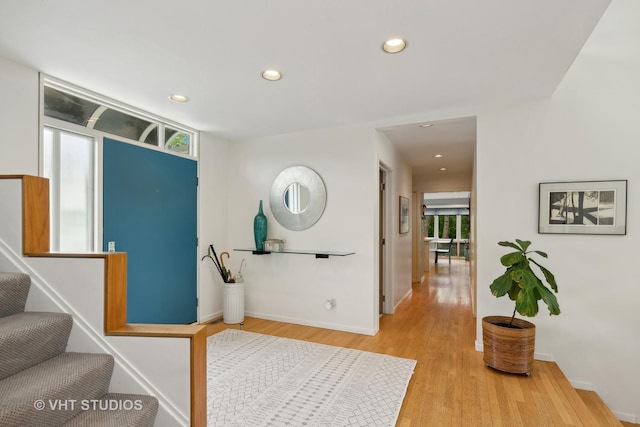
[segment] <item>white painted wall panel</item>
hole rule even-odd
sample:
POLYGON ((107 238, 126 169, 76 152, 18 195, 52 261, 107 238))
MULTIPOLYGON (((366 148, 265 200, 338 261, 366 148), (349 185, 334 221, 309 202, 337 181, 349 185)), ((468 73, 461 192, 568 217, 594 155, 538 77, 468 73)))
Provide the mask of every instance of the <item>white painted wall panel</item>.
POLYGON ((489 283, 503 271, 497 259, 505 251, 496 244, 498 240, 518 238, 533 240, 535 248, 548 252, 550 258, 545 263, 556 275, 560 290, 558 297, 562 312, 560 316, 551 318, 543 313, 534 319, 537 326, 537 352, 553 355, 568 378, 578 385, 594 389, 620 418, 636 423, 640 409, 640 368, 636 362, 640 351, 637 327, 640 317, 637 305, 640 295, 635 265, 640 242, 637 231, 640 172, 640 128, 636 125, 640 114, 640 29, 640 2, 629 0, 614 0, 552 98, 485 113, 478 116, 477 202, 478 268, 478 318, 490 314, 510 314, 512 307, 508 302, 493 298, 488 291, 489 283), (538 183, 547 181, 605 180, 629 179, 627 236, 537 234, 538 183))
POLYGON ((2 129, 2 135, 0 139, 0 174, 25 174, 38 175, 38 94, 39 80, 37 71, 0 57, 0 94, 0 129, 2 129))
POLYGON ((248 260, 244 271, 247 313, 261 317, 370 334, 377 330, 377 323, 372 313, 377 302, 377 282, 373 282, 376 272, 374 254, 374 216, 377 210, 377 159, 375 155, 375 132, 369 128, 354 127, 298 133, 238 142, 231 145, 229 164, 235 175, 229 183, 229 245, 227 249, 253 247, 253 219, 257 212, 259 200, 263 200, 264 209, 268 220, 268 237, 285 239, 287 248, 296 249, 342 251, 354 251, 355 255, 316 260, 313 256, 276 254, 265 256, 258 256, 243 252, 231 252, 236 267, 242 258, 248 260), (314 169, 324 180, 327 191, 327 204, 323 215, 313 227, 302 231, 290 231, 281 226, 270 213, 269 198, 271 184, 280 171, 293 165, 303 165, 314 169), (326 298, 334 298, 337 304, 333 310, 325 310, 326 298))

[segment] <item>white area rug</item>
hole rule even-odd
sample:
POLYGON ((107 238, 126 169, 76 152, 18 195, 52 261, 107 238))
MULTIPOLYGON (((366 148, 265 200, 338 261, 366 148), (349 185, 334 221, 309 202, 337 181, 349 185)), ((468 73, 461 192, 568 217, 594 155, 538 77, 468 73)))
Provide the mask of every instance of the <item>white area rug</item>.
POLYGON ((208 367, 208 426, 231 426, 246 427, 269 426, 394 426, 417 361, 384 355, 229 329, 209 337, 207 349, 208 367))

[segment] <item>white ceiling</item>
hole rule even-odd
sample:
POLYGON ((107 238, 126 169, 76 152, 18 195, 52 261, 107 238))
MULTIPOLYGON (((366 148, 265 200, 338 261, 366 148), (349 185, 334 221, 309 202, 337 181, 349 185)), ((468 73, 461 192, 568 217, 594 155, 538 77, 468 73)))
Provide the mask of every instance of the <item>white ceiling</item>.
POLYGON ((422 127, 418 124, 412 124, 381 128, 382 130, 398 149, 414 171, 422 171, 421 175, 431 175, 440 173, 439 169, 445 167, 447 173, 459 175, 468 174, 470 184, 476 138, 476 117, 465 117, 422 123, 433 125, 428 127, 422 127), (433 157, 438 154, 443 157, 433 157))
POLYGON ((471 110, 498 103, 550 96, 611 0, 325 0, 321 1, 275 0, 220 1, 216 0, 2 0, 0 4, 0 55, 85 88, 231 141, 239 139, 364 123, 413 124, 405 129, 396 126, 385 131, 414 167, 427 167, 431 161, 422 150, 436 144, 435 152, 449 150, 460 157, 460 166, 469 164, 469 144, 475 143, 475 120, 453 120, 425 129, 413 126, 436 111, 471 110), (381 51, 381 43, 389 37, 404 37, 409 43, 405 52, 391 55, 381 51), (284 76, 280 82, 265 82, 259 75, 266 68, 278 68, 284 76), (166 99, 173 92, 190 96, 191 102, 180 106, 166 99))

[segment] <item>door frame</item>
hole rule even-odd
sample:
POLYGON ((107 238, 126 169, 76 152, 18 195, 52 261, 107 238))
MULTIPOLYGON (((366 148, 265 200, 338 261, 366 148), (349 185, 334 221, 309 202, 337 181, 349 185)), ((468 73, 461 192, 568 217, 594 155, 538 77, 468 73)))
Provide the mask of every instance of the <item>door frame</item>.
POLYGON ((377 241, 378 249, 378 295, 381 291, 385 298, 383 302, 378 304, 376 311, 379 315, 386 314, 391 314, 394 312, 392 280, 390 280, 392 253, 391 249, 393 242, 391 230, 393 230, 391 223, 392 218, 391 203, 392 188, 391 183, 392 174, 390 168, 381 161, 379 161, 378 184, 378 216, 377 233, 378 237, 377 241), (385 245, 380 244, 383 237, 385 240, 385 245), (382 190, 381 184, 384 184, 384 190, 382 190), (380 306, 383 312, 380 314, 380 306))

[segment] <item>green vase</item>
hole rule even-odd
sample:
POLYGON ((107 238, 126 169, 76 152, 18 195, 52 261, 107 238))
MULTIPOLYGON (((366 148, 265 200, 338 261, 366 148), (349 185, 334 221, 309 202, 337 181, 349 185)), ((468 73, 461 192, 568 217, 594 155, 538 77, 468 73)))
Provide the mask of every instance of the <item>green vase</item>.
POLYGON ((258 212, 254 219, 254 237, 256 248, 259 252, 264 250, 264 242, 267 237, 267 219, 263 212, 262 200, 260 200, 258 212))

